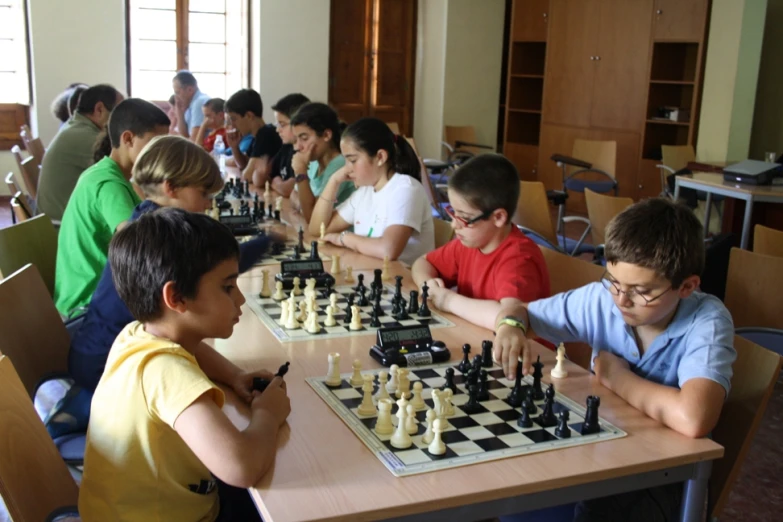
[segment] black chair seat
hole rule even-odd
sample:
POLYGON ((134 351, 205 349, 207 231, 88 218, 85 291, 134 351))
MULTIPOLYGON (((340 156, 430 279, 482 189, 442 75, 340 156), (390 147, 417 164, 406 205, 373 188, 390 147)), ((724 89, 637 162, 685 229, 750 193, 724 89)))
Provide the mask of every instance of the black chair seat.
POLYGON ((568 198, 568 194, 566 192, 557 190, 546 190, 547 199, 549 200, 556 206, 564 205, 568 198))

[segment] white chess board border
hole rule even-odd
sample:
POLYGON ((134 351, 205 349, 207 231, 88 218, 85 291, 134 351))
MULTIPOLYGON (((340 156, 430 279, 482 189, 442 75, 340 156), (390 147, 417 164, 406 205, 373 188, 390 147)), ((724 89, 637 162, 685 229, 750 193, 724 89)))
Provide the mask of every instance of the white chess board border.
MULTIPOLYGON (((305 378, 312 388, 395 477, 400 477, 425 473, 541 452, 555 450, 621 438, 628 434, 599 416, 602 431, 596 434, 584 435, 574 432, 570 439, 560 439, 538 443, 526 443, 490 452, 468 450, 460 446, 476 445, 463 442, 457 443, 458 448, 448 445, 459 455, 455 457, 435 460, 417 458, 413 453, 406 464, 398 455, 407 451, 415 452, 427 445, 417 444, 414 436, 414 445, 408 450, 395 452, 388 449, 377 435, 361 421, 359 417, 345 406, 332 388, 325 385, 326 376, 305 378)), ((561 394, 557 394, 555 400, 566 406, 578 418, 568 423, 582 422, 586 408, 561 394)), ((435 370, 453 367, 454 363, 444 363, 437 365, 413 367, 410 370, 431 369, 435 370)), ((381 371, 389 371, 385 368, 377 368, 361 372, 376 375, 381 371)), ((523 378, 525 384, 532 385, 534 379, 528 375, 523 378)), ((343 380, 349 380, 353 372, 340 374, 343 380)), ((532 429, 516 428, 521 434, 532 429)), ((501 440, 517 434, 497 436, 501 440)), ((545 430, 554 433, 555 427, 545 428, 545 430)))

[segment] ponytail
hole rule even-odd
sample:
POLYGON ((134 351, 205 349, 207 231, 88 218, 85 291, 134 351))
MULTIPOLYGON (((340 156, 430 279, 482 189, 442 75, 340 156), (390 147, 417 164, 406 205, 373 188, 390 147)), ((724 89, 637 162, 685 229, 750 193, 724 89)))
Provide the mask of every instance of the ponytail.
POLYGON ((396 172, 410 176, 421 182, 421 163, 419 158, 412 146, 404 136, 398 134, 394 136, 395 141, 396 155, 394 166, 396 172))
POLYGON ((360 119, 348 126, 343 134, 343 139, 350 139, 356 147, 364 151, 373 158, 380 149, 388 152, 388 166, 391 171, 409 176, 421 182, 421 168, 419 159, 413 148, 402 135, 396 135, 382 120, 370 117, 360 119))
POLYGON ((109 134, 107 129, 103 129, 99 134, 93 146, 93 160, 95 164, 105 157, 110 155, 112 150, 112 146, 109 134))

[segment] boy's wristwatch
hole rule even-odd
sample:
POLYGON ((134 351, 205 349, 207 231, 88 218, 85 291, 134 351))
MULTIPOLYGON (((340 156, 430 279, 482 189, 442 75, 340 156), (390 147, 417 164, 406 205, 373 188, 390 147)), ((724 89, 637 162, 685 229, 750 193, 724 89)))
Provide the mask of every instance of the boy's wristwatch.
POLYGON ((495 330, 496 330, 502 325, 508 325, 522 330, 523 334, 527 334, 527 327, 524 322, 517 318, 512 316, 506 316, 498 321, 495 330))
POLYGON ((297 184, 307 180, 308 179, 309 179, 307 174, 299 174, 295 175, 294 179, 297 184))

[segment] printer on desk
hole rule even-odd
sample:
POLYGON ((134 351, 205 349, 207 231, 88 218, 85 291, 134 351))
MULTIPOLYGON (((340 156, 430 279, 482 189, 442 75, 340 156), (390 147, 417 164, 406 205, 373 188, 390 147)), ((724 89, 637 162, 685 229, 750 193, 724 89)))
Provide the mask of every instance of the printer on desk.
POLYGON ((783 164, 767 162, 749 159, 726 167, 723 170, 725 180, 735 182, 754 185, 765 185, 778 184, 783 177, 783 164))

